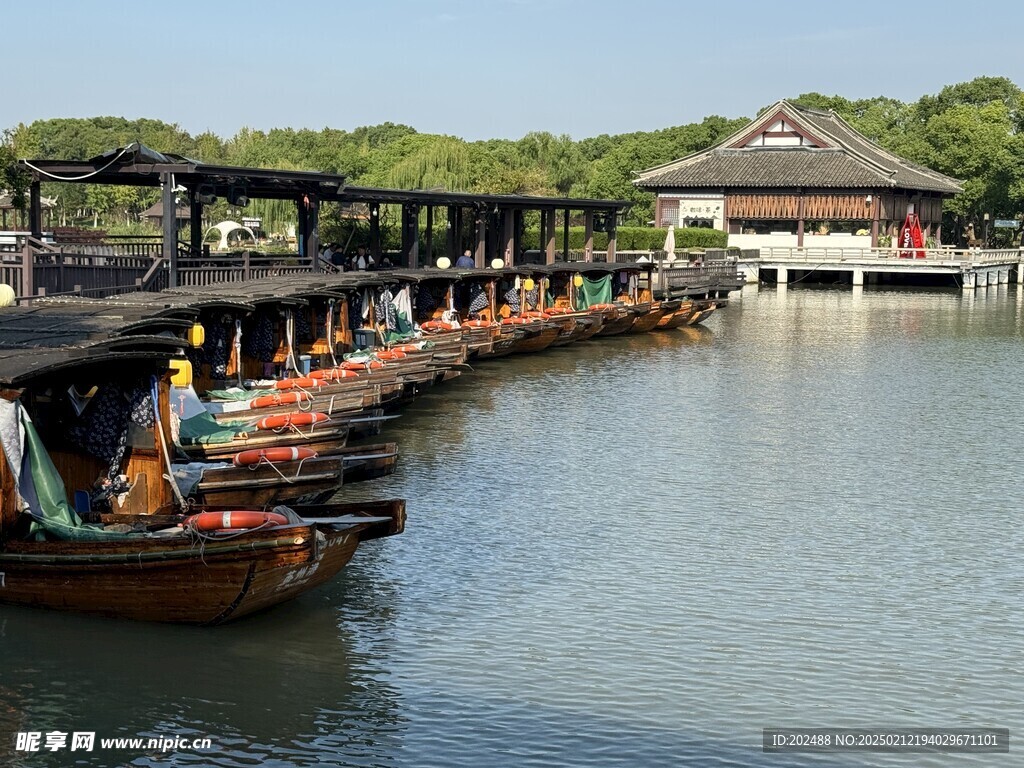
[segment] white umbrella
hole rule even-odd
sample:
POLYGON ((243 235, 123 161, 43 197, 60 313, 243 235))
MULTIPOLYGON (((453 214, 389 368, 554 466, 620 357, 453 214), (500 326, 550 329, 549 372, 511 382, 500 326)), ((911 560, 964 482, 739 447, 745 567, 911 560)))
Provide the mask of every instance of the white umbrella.
POLYGON ((674 225, 670 225, 667 232, 663 249, 666 253, 666 260, 670 262, 674 261, 676 257, 674 253, 675 247, 674 225))

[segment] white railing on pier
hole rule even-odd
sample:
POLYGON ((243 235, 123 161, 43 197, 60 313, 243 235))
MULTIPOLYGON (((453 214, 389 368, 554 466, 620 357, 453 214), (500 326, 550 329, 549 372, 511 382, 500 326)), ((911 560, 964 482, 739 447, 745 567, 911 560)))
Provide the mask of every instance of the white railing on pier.
POLYGON ((848 262, 853 263, 933 266, 1007 264, 1024 263, 1024 249, 960 250, 947 248, 899 250, 888 248, 800 247, 762 247, 760 251, 759 261, 763 263, 799 263, 803 264, 838 263, 848 262))

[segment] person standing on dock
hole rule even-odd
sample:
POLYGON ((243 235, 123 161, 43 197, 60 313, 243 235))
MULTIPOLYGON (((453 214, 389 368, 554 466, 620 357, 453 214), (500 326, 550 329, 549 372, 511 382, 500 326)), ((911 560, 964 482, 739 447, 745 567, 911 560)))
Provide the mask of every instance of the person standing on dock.
POLYGON ((354 268, 358 271, 365 271, 373 269, 375 263, 372 256, 368 255, 364 246, 357 246, 357 253, 354 262, 354 268))
POLYGON ((469 249, 465 249, 463 255, 458 258, 455 264, 456 268, 475 268, 475 262, 469 249))

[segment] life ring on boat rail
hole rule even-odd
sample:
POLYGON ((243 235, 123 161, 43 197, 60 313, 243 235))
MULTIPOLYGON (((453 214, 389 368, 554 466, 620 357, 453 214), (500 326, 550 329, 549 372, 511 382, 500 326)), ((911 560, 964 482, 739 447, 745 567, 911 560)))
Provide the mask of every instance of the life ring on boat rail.
POLYGON ((327 414, 317 412, 297 412, 288 414, 269 416, 258 421, 256 426, 260 430, 277 430, 286 428, 292 426, 310 426, 327 421, 331 418, 327 414))
POLYGON ((318 380, 327 380, 327 381, 359 377, 356 371, 343 368, 330 368, 311 372, 309 377, 318 380))
POLYGON ((463 323, 464 326, 476 328, 483 328, 492 327, 492 323, 488 321, 484 320, 470 320, 463 323))
POLYGON ((416 352, 421 351, 420 347, 414 344, 403 344, 393 348, 394 351, 399 351, 407 354, 416 352))
POLYGON ((548 307, 542 310, 548 314, 562 315, 560 314, 569 314, 573 313, 573 310, 567 307, 556 307, 548 307))
POLYGON ((507 325, 515 325, 528 324, 533 322, 533 318, 519 317, 511 317, 509 318, 504 318, 500 323, 507 325))
POLYGON ((308 392, 296 391, 283 393, 277 392, 271 394, 258 397, 250 401, 250 408, 256 409, 310 401, 313 397, 308 392))
POLYGON ((261 449, 250 449, 236 454, 233 459, 233 465, 240 467, 257 465, 265 461, 271 463, 298 461, 316 457, 317 453, 312 449, 305 447, 273 447, 261 449))
POLYGON ((278 390, 303 389, 308 389, 323 386, 322 381, 312 377, 304 378, 291 378, 275 381, 274 388, 278 390))
POLYGON ((453 325, 442 321, 431 320, 423 323, 420 326, 421 329, 431 331, 446 331, 453 330, 453 325))
POLYGON ((375 353, 378 359, 386 361, 403 359, 407 357, 407 354, 400 350, 394 349, 392 350, 382 350, 375 353))
POLYGON ((604 311, 616 309, 617 307, 615 304, 603 303, 601 304, 591 305, 588 309, 592 311, 604 311))
POLYGON ((286 525, 290 522, 284 515, 268 512, 242 510, 243 511, 205 512, 193 515, 185 519, 182 527, 204 532, 210 532, 222 530, 251 529, 266 526, 274 527, 286 525))
POLYGON ((523 313, 523 315, 531 318, 548 319, 550 312, 544 311, 533 310, 523 313))
POLYGON ((351 361, 345 361, 338 366, 345 370, 353 371, 366 370, 378 370, 384 368, 385 364, 383 362, 376 360, 372 360, 367 362, 362 363, 351 361))

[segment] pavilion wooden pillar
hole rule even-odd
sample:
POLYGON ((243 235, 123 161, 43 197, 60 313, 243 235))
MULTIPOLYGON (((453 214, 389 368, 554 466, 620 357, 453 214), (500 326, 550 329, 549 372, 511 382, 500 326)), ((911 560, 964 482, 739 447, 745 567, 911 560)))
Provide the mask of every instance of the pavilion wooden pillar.
POLYGON ((593 235, 594 213, 592 209, 585 210, 585 233, 584 260, 587 262, 593 262, 593 243, 594 239, 593 235))
POLYGON ((297 224, 296 235, 297 247, 299 255, 303 256, 307 255, 305 250, 308 230, 308 219, 307 212, 302 196, 296 200, 297 212, 297 224))
POLYGON ((428 204, 426 212, 426 263, 429 267, 434 262, 433 255, 433 211, 434 207, 428 204))
POLYGON ((617 222, 616 211, 613 209, 606 214, 606 231, 608 236, 607 251, 607 263, 614 263, 616 260, 616 236, 617 222))
POLYGON ((878 247, 880 221, 880 197, 877 193, 872 196, 871 245, 872 249, 878 247))
POLYGON ((380 207, 379 203, 371 203, 369 210, 370 216, 370 256, 379 264, 381 256, 380 227, 380 207))
POLYGON ((565 209, 563 224, 563 260, 567 262, 570 261, 569 249, 570 241, 570 234, 569 230, 570 224, 570 209, 565 209))
POLYGON ((169 269, 169 276, 168 287, 174 288, 178 286, 178 253, 177 230, 177 215, 174 189, 175 185, 173 174, 166 172, 161 174, 163 215, 162 220, 162 250, 164 257, 168 259, 169 269))
POLYGON ((411 269, 419 268, 418 206, 406 203, 402 208, 402 250, 406 266, 411 269))
POLYGON ((545 264, 551 264, 555 262, 556 224, 556 209, 550 208, 547 212, 546 219, 547 217, 548 226, 546 234, 545 252, 545 264))
POLYGON ((506 266, 514 266, 514 240, 515 218, 514 211, 506 209, 503 213, 503 234, 501 244, 501 256, 506 266))
POLYGON ((42 239, 42 220, 41 197, 41 186, 39 180, 35 180, 30 183, 29 227, 29 230, 32 237, 38 240, 42 239))
POLYGON ((303 206, 306 210, 305 254, 310 258, 310 271, 315 272, 320 271, 319 260, 319 199, 314 195, 310 194, 303 199, 303 206))
POLYGON ((512 247, 512 256, 511 265, 515 265, 518 260, 520 260, 523 250, 522 243, 523 221, 524 214, 523 210, 518 208, 513 210, 512 214, 513 224, 512 247))
POLYGON ((804 244, 805 218, 805 202, 802 189, 799 194, 798 206, 797 239, 797 247, 802 247, 804 244))
POLYGON ((198 257, 202 255, 202 237, 203 231, 202 227, 203 205, 197 198, 197 189, 194 187, 189 190, 190 229, 190 248, 192 257, 198 257))
POLYGON ((459 241, 458 236, 458 232, 455 226, 456 214, 456 206, 449 205, 447 208, 446 249, 446 255, 450 260, 454 264, 458 257, 457 249, 459 241))
POLYGON ((476 213, 476 218, 475 222, 476 230, 476 239, 474 259, 476 268, 485 268, 487 265, 487 214, 485 210, 478 209, 476 213))
POLYGON ((487 241, 486 256, 487 266, 489 266, 489 262, 498 257, 500 248, 499 237, 499 228, 501 223, 501 219, 497 210, 486 213, 487 221, 487 241))

